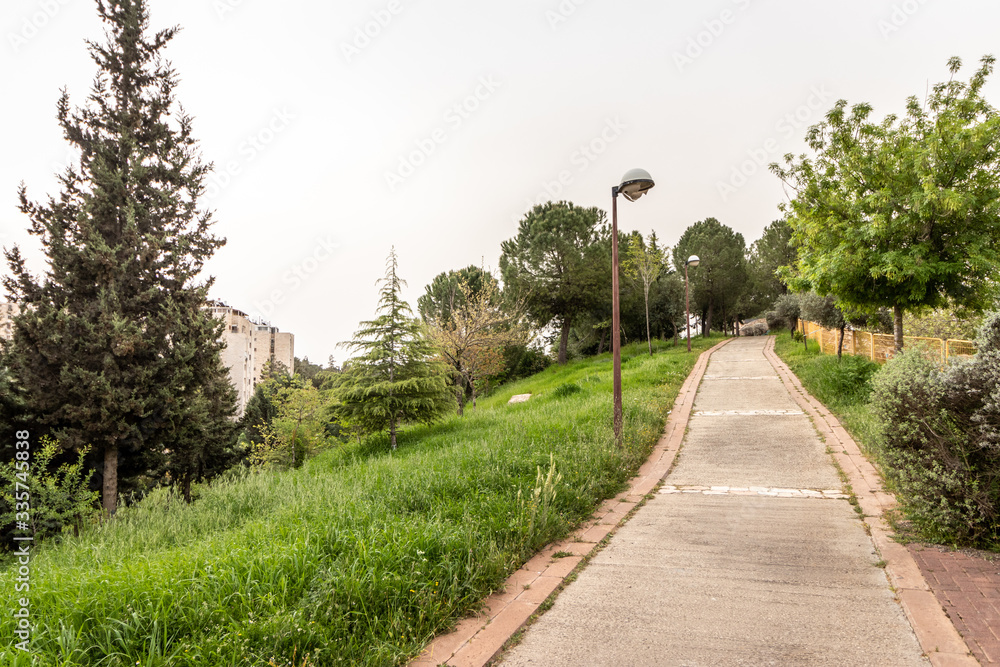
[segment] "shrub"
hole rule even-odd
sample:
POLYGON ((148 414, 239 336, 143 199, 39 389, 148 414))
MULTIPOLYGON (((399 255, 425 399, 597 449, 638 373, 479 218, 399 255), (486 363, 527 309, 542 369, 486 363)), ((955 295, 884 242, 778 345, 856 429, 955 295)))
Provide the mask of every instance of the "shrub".
POLYGON ((975 358, 956 360, 941 372, 917 350, 908 350, 892 359, 875 377, 872 398, 873 411, 880 422, 884 475, 900 497, 904 514, 929 538, 938 541, 986 546, 995 545, 998 537, 996 524, 1000 508, 1000 314, 994 314, 984 323, 979 340, 980 349, 975 358))
POLYGON ((792 331, 796 329, 800 315, 800 300, 799 295, 792 293, 780 295, 774 306, 774 311, 777 317, 792 331))
POLYGON ((840 401, 855 402, 863 402, 869 399, 872 389, 872 380, 875 374, 879 370, 880 366, 864 357, 846 355, 839 359, 832 357, 824 357, 821 362, 820 382, 828 394, 838 396, 840 401))
POLYGON ((30 509, 26 523, 36 542, 59 535, 64 531, 78 532, 80 528, 95 522, 99 516, 98 503, 100 492, 89 489, 89 480, 92 475, 85 473, 85 459, 90 449, 89 445, 78 451, 76 463, 65 462, 57 467, 54 462, 60 451, 59 443, 44 436, 26 464, 15 460, 0 466, 0 478, 3 482, 4 491, 0 497, 0 524, 8 528, 14 527, 24 516, 18 512, 15 494, 23 489, 28 488, 30 509))
POLYGON ((777 312, 772 310, 767 312, 764 316, 771 331, 776 331, 783 328, 787 325, 785 321, 777 312))
POLYGON ((582 390, 580 386, 574 383, 566 383, 557 387, 552 393, 552 398, 563 398, 578 393, 582 390))
POLYGON ((742 336, 759 336, 766 335, 769 330, 769 325, 766 321, 758 320, 741 327, 740 332, 742 336))

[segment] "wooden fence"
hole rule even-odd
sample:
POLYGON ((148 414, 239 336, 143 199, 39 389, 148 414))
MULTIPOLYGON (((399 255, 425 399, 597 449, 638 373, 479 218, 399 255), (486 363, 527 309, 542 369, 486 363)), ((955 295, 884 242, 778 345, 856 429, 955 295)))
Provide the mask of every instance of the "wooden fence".
MULTIPOLYGON (((895 352, 894 336, 890 334, 875 334, 870 332, 847 329, 844 334, 843 353, 858 356, 863 356, 878 363, 885 363, 895 352)), ((919 346, 930 360, 946 364, 952 356, 973 356, 977 350, 975 342, 964 340, 947 340, 935 338, 904 336, 904 347, 919 346)), ((836 354, 840 332, 822 327, 816 323, 800 320, 798 327, 805 337, 818 341, 821 351, 825 354, 836 354)))

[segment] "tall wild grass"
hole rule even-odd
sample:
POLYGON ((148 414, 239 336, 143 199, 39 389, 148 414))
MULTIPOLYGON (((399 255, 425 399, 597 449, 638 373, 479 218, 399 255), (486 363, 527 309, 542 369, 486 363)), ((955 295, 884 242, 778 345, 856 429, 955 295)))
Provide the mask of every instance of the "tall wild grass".
MULTIPOLYGON (((0 650, 0 665, 191 667, 252 665, 398 665, 420 652, 428 640, 471 612, 540 546, 565 535, 603 500, 620 492, 657 440, 672 402, 698 355, 665 345, 653 358, 636 345, 624 350, 625 447, 615 445, 611 429, 611 361, 608 355, 555 367, 499 391, 463 417, 405 431, 395 453, 378 437, 325 453, 295 471, 233 474, 199 490, 197 501, 189 505, 163 489, 119 513, 114 522, 33 552, 29 593, 15 593, 16 572, 10 565, 0 576, 0 608, 14 610, 17 598, 29 596, 32 627, 29 654, 14 649, 14 620, 9 612, 0 616, 0 634, 10 643, 0 650), (527 404, 506 405, 510 396, 533 393, 527 404)), ((699 352, 717 341, 697 339, 699 352)))

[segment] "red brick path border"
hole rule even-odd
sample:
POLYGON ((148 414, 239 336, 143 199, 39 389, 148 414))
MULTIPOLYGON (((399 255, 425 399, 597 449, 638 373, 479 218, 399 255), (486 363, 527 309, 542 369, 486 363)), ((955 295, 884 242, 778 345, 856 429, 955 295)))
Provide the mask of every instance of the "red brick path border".
POLYGON ((506 580, 503 590, 486 598, 484 614, 462 620, 452 632, 436 637, 420 656, 409 663, 408 667, 482 667, 496 656, 510 637, 516 633, 586 557, 596 551, 599 542, 615 531, 622 519, 653 490, 668 473, 683 440, 694 399, 711 354, 732 339, 726 339, 702 354, 680 390, 662 436, 650 456, 630 483, 629 490, 601 504, 591 519, 576 529, 568 539, 546 547, 506 580), (555 559, 555 553, 573 554, 555 559))
POLYGON ((934 594, 941 603, 955 626, 981 664, 1000 664, 1000 562, 934 545, 918 545, 910 544, 909 550, 934 594))

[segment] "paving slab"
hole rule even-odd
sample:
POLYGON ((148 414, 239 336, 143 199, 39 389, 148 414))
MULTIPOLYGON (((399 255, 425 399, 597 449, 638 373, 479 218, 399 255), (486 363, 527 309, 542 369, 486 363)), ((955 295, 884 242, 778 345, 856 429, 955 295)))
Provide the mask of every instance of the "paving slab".
MULTIPOLYGON (((798 407, 780 381, 763 382, 754 380, 734 379, 723 379, 713 380, 707 377, 702 383, 693 405, 696 411, 711 410, 798 410, 798 407)), ((773 375, 776 381, 778 375, 773 375)))
POLYGON ((502 665, 588 666, 615 665, 846 665, 890 667, 930 664, 889 584, 878 553, 861 520, 841 494, 841 483, 823 441, 782 378, 780 383, 758 379, 781 374, 764 354, 766 339, 737 339, 713 354, 698 392, 679 460, 664 482, 675 492, 658 493, 634 514, 556 599, 552 607, 525 632, 523 640, 503 657, 502 665), (698 410, 729 414, 697 414, 698 410))
POLYGON ((691 417, 688 435, 676 466, 668 478, 670 484, 685 485, 703 484, 750 487, 757 486, 824 489, 840 488, 840 481, 826 454, 826 447, 818 438, 808 416, 696 416, 691 417))
POLYGON ((872 665, 927 665, 877 562, 878 556, 847 502, 691 495, 658 497, 650 501, 592 561, 506 659, 503 665, 872 665), (607 642, 608 633, 625 636, 607 642))

